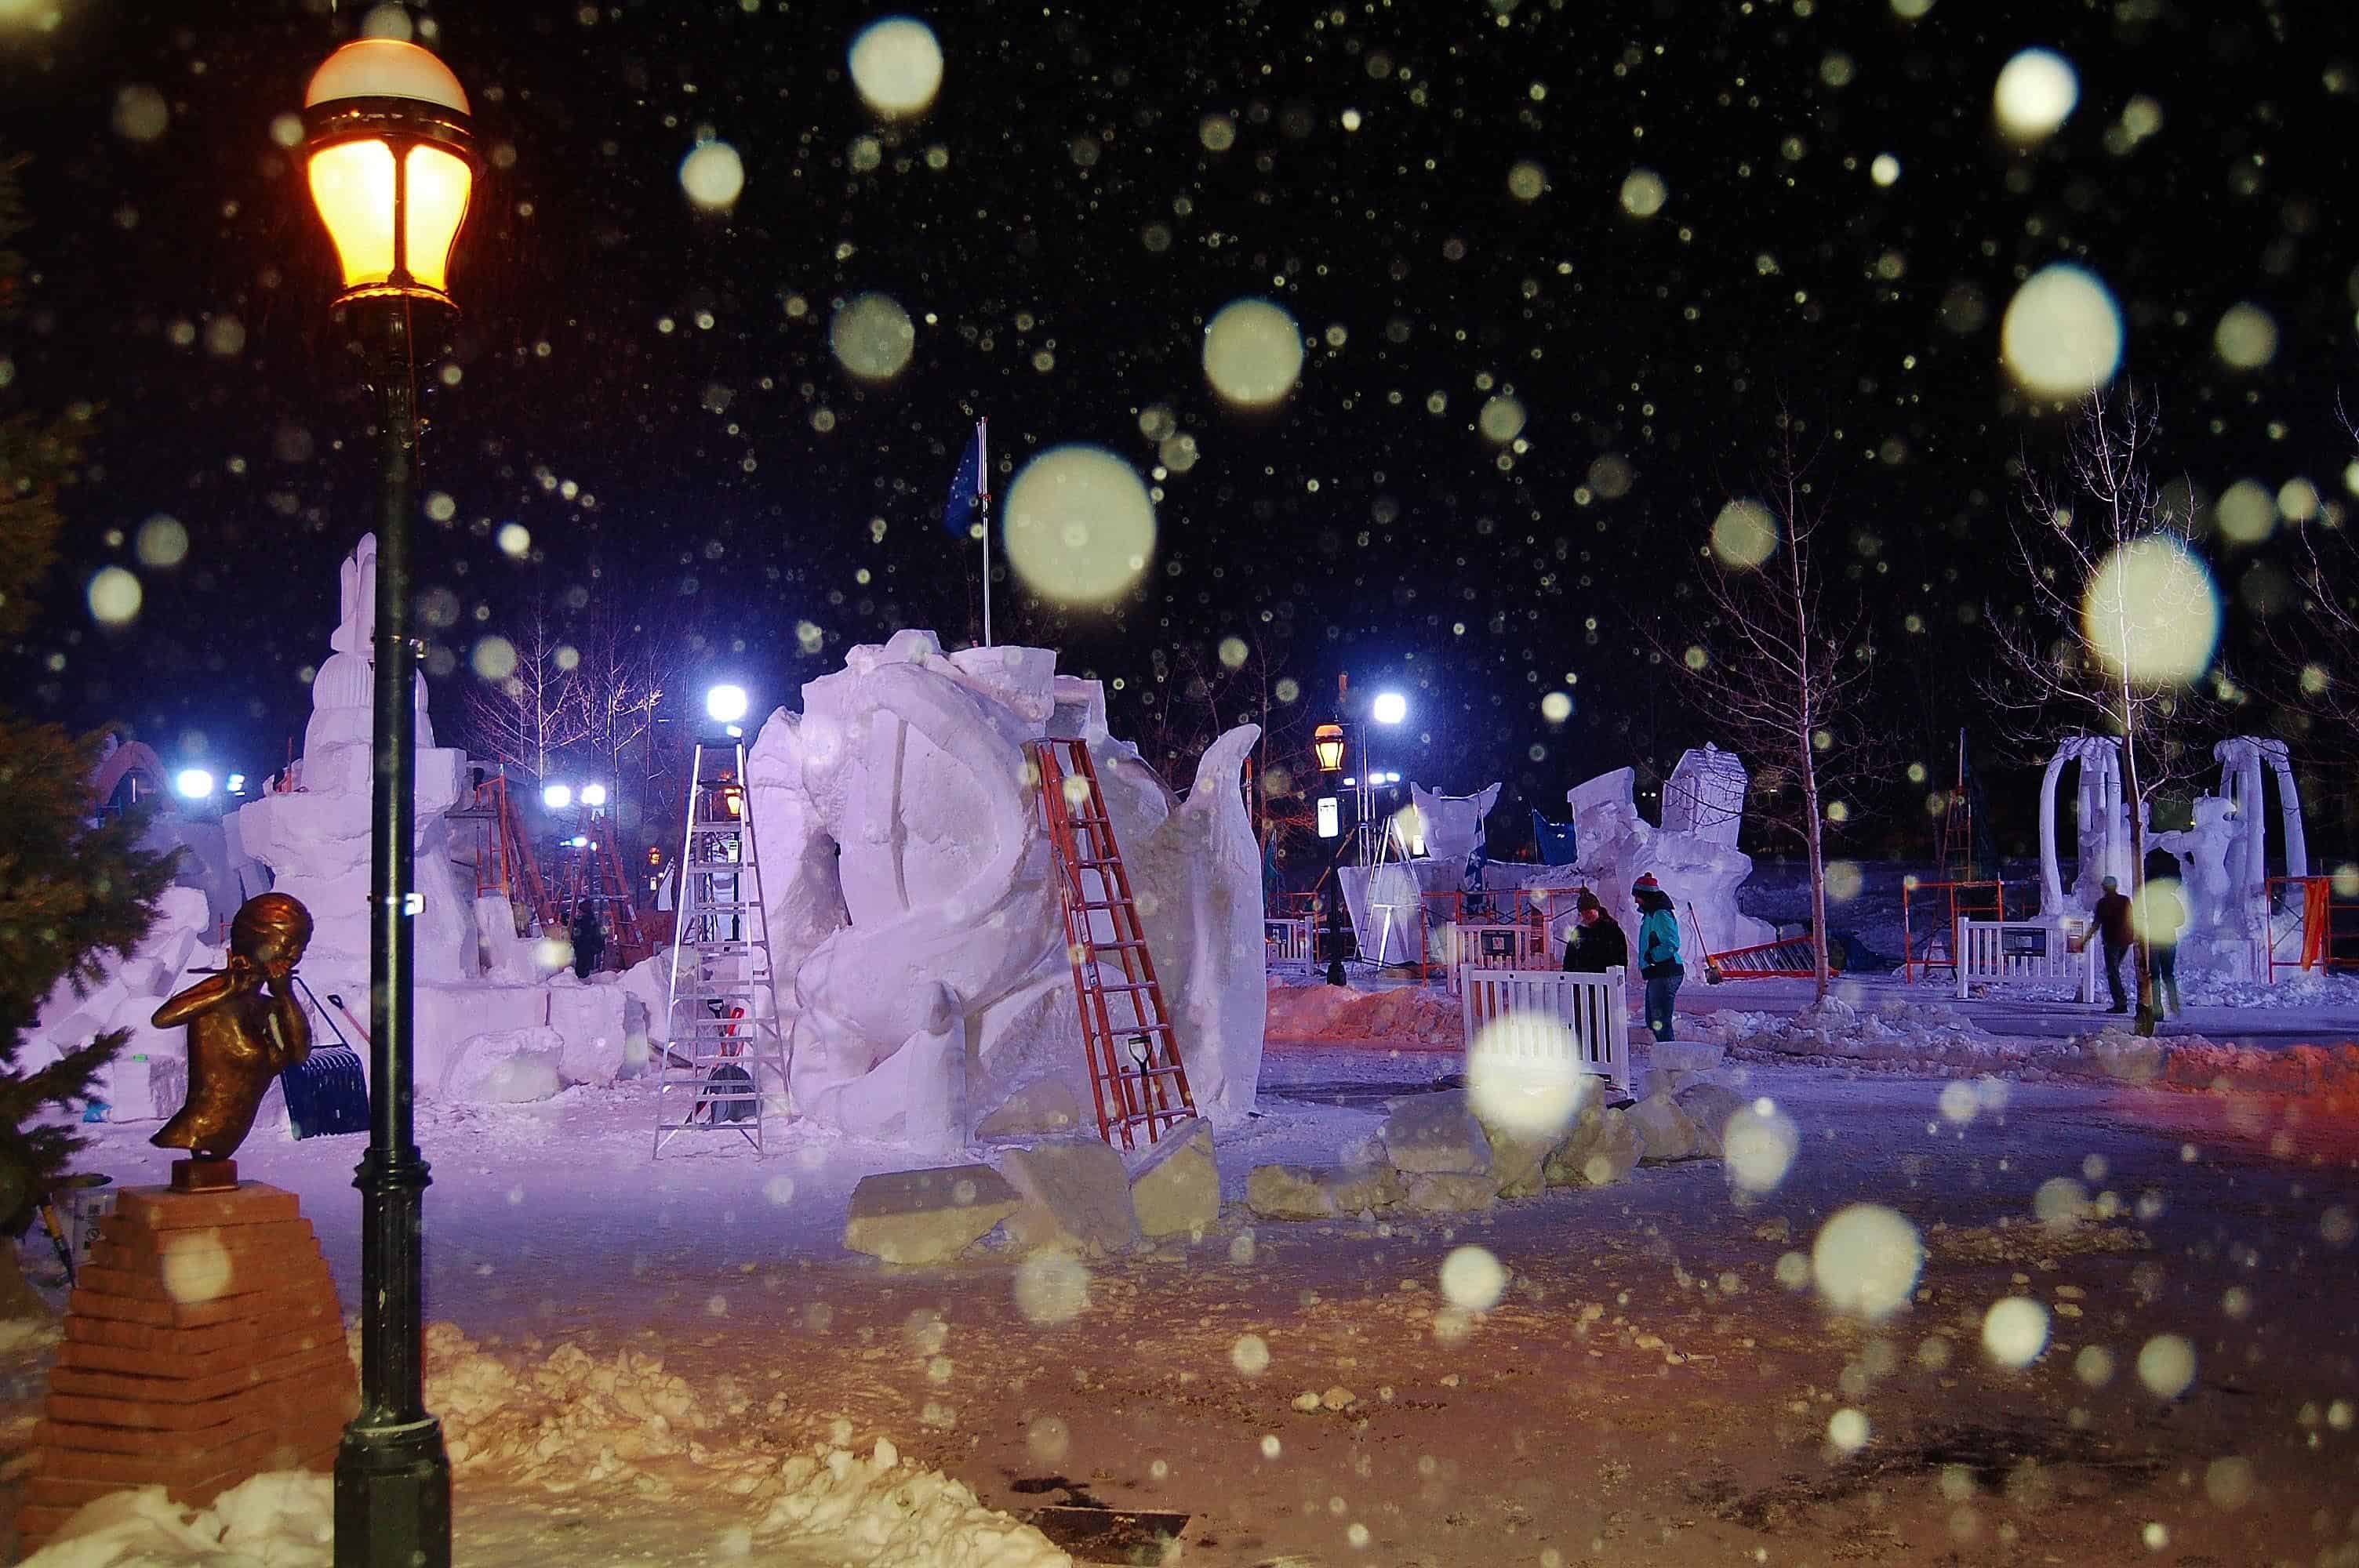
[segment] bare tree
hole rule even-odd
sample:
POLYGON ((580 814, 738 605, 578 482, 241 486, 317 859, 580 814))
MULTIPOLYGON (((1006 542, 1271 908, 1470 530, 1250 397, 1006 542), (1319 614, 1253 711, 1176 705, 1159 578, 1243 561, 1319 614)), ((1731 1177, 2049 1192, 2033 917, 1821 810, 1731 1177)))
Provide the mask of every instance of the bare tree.
POLYGON ((576 660, 571 675, 582 716, 583 750, 596 757, 603 771, 620 790, 625 776, 624 755, 636 746, 645 751, 659 708, 675 685, 680 650, 655 626, 608 611, 580 628, 575 645, 576 660))
MULTIPOLYGON (((2132 899, 2143 908, 2147 816, 2162 791, 2192 779, 2207 763, 2220 705, 2202 687, 2223 679, 2212 661, 2221 611, 2211 578, 2192 549, 2193 508, 2169 506, 2153 474, 2160 412, 2152 395, 2130 384, 2118 395, 2093 393, 2074 410, 2058 474, 2030 477, 2011 525, 2016 563, 2027 592, 2015 614, 1989 616, 1997 639, 1998 670, 1984 690, 2006 716, 2017 744, 2050 749, 2061 734, 2077 731, 2108 736, 2119 749, 2132 849, 2132 899)), ((2140 1002, 2137 1033, 2151 1034, 2158 1021, 2151 944, 2141 922, 2136 941, 2140 1002)))
MULTIPOLYGON (((2298 604, 2262 619, 2262 634, 2271 667, 2266 678, 2269 697, 2313 739, 2324 743, 2344 765, 2359 761, 2359 532, 2330 517, 2299 524, 2290 562, 2300 597, 2298 604)), ((2355 450, 2359 449, 2359 423, 2345 407, 2337 411, 2355 450)))
POLYGON ((553 625, 543 604, 537 600, 528 616, 510 641, 516 657, 512 670, 504 677, 482 679, 465 688, 463 726, 471 751, 540 783, 564 751, 589 734, 589 713, 573 663, 574 651, 553 625))
POLYGON ((1824 841, 1826 822, 1849 815, 1844 788, 1872 764, 1858 713, 1873 676, 1873 648, 1860 608, 1828 609, 1817 545, 1828 510, 1811 477, 1820 449, 1803 448, 1801 421, 1781 408, 1776 444, 1758 480, 1759 499, 1734 503, 1721 514, 1697 574, 1703 613, 1676 647, 1658 643, 1667 664, 1683 673, 1699 707, 1755 767, 1756 819, 1802 846, 1807 855, 1812 905, 1811 932, 1816 996, 1822 1000, 1830 989, 1824 841))

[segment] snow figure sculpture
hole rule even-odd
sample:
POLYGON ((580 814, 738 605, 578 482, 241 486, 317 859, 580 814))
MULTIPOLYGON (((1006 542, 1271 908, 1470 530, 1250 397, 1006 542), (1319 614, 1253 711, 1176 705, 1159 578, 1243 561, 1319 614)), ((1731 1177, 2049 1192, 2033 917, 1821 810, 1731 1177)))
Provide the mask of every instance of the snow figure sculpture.
MULTIPOLYGON (((1704 976, 1707 954, 1774 941, 1775 928, 1739 912, 1735 892, 1750 873, 1751 859, 1734 847, 1733 825, 1741 821, 1744 795, 1727 796, 1725 769, 1711 763, 1721 806, 1732 826, 1724 839, 1718 823, 1708 824, 1711 831, 1647 824, 1635 805, 1635 774, 1628 767, 1591 779, 1568 792, 1580 849, 1574 871, 1630 933, 1637 931, 1638 916, 1629 890, 1639 876, 1650 873, 1672 899, 1684 930, 1683 957, 1691 976, 1704 976)), ((1567 907, 1550 937, 1560 945, 1572 914, 1567 907)))
POLYGON ((1498 782, 1473 795, 1452 796, 1428 791, 1412 781, 1411 795, 1427 855, 1460 867, 1487 846, 1485 820, 1502 787, 1498 782))
POLYGON ((1708 741, 1704 747, 1684 752, 1662 792, 1661 830, 1666 833, 1691 834, 1728 849, 1735 849, 1750 777, 1741 760, 1708 741))
MULTIPOLYGON (((2180 957, 2189 968, 2240 979, 2256 979, 2257 945, 2267 938, 2269 914, 2267 860, 2268 820, 2265 800, 2265 768, 2277 775, 2286 874, 2299 877, 2308 873, 2307 848, 2299 798, 2284 741, 2239 736, 2219 743, 2214 753, 2223 768, 2220 794, 2197 798, 2190 828, 2154 834, 2153 842, 2180 859, 2190 915, 2180 957)), ((2299 936, 2280 930, 2278 937, 2299 952, 2299 936)))
MULTIPOLYGON (((313 684, 313 710, 306 729, 304 753, 290 775, 294 788, 266 793, 236 812, 234 826, 245 852, 271 869, 275 888, 301 901, 316 923, 304 969, 305 979, 320 993, 367 997, 371 825, 375 543, 366 535, 342 568, 342 618, 313 684)), ((413 918, 416 977, 422 983, 450 983, 477 978, 472 889, 462 888, 451 860, 446 813, 458 799, 465 764, 464 751, 434 748, 423 676, 417 677, 418 741, 414 822, 415 886, 421 903, 413 918)))
POLYGON ((1177 811, 1134 750, 1108 737, 1098 683, 1055 676, 1053 651, 1004 646, 943 654, 932 633, 904 630, 886 644, 854 647, 843 670, 805 684, 803 713, 774 712, 747 756, 775 974, 793 979, 778 1008, 788 1034, 792 1096, 798 1112, 850 1132, 946 1150, 964 1144, 976 1118, 1045 1078, 1061 1079, 1083 1105, 1091 1098, 1049 850, 1023 742, 1053 733, 1088 741, 1125 858, 1199 1108, 1221 1120, 1242 1117, 1254 1101, 1265 1008, 1257 863, 1241 798, 1228 787, 1258 730, 1233 730, 1205 754, 1201 785, 1177 811))
POLYGON ((2130 833, 2117 742, 2108 737, 2077 736, 2065 740, 2048 765, 2041 786, 2040 827, 2043 918, 2056 920, 2067 914, 2088 914, 2093 910, 2104 876, 2114 876, 2125 886, 2130 885, 2130 833), (2058 843, 2057 800, 2061 772, 2071 763, 2079 766, 2076 823, 2080 849, 2075 879, 2069 901, 2062 884, 2058 843))

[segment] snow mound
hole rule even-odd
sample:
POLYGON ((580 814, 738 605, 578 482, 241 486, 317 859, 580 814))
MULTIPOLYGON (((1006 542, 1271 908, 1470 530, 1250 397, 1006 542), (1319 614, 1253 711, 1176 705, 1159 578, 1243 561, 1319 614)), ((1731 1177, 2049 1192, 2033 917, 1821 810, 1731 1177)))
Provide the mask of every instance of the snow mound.
POLYGON ((536 1365, 520 1369, 481 1348, 451 1323, 435 1323, 427 1329, 427 1407, 440 1414, 454 1473, 493 1468, 563 1491, 620 1476, 634 1476, 644 1461, 687 1454, 728 1401, 699 1400, 685 1380, 666 1371, 661 1357, 626 1349, 600 1361, 575 1344, 561 1345, 536 1365))
POLYGON ((2359 976, 2297 972, 2272 985, 2208 974, 2191 974, 2182 978, 2183 999, 2190 1006, 2226 1006, 2240 1009, 2310 1010, 2339 1014, 2349 1021, 2344 1030, 2359 1033, 2359 976))
POLYGON ((1460 1048, 1463 1043, 1462 1015, 1458 1000, 1425 987, 1402 986, 1364 992, 1320 983, 1272 986, 1268 989, 1266 1034, 1269 1039, 1291 1041, 1331 1040, 1379 1040, 1408 1048, 1460 1048))
POLYGON ((765 1545, 826 1542, 831 1560, 850 1568, 1062 1568, 1072 1561, 1036 1529, 984 1506, 966 1485, 902 1461, 892 1443, 880 1438, 866 1460, 842 1448, 824 1444, 788 1460, 778 1475, 784 1488, 754 1529, 755 1541, 765 1545))
POLYGON ((209 1509, 194 1509, 171 1502, 158 1485, 103 1496, 82 1508, 43 1549, 26 1560, 21 1568, 327 1568, 332 1560, 333 1500, 332 1477, 302 1470, 260 1474, 223 1493, 209 1509))
POLYGON ((2106 1078, 2175 1089, 2222 1093, 2284 1095, 2323 1100, 2330 1106, 2359 1107, 2359 1044, 2300 1044, 2267 1050, 2218 1043, 2193 1034, 2143 1039, 2114 1023, 2099 1032, 2075 1038, 2045 1065, 2062 1076, 2106 1078))
POLYGON ((1791 1015, 1728 1011, 1706 1013, 1682 1024, 1701 1038, 1727 1044, 1736 1054, 1762 1058, 1805 1056, 1873 1060, 1918 1059, 1931 1052, 1979 1055, 1990 1046, 1993 1037, 1953 1009, 1940 1004, 1894 1000, 1869 1010, 1832 995, 1791 1015))

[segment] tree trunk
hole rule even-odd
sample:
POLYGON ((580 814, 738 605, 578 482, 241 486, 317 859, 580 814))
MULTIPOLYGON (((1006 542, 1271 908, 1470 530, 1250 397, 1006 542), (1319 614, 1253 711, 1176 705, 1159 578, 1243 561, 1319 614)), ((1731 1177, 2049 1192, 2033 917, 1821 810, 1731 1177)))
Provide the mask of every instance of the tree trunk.
POLYGON ((1810 737, 1807 729, 1800 738, 1801 770, 1806 810, 1809 815, 1807 836, 1808 862, 1812 901, 1811 925, 1815 986, 1814 1000, 1823 1002, 1829 992, 1831 980, 1826 926, 1825 885, 1821 819, 1810 737))
MULTIPOLYGON (((2125 802, 2128 813, 2132 852, 2131 892, 2139 1001, 2133 1032, 2139 1037, 2155 1036, 2158 1023, 2158 999, 2153 964, 2152 944, 2146 925, 2145 827, 2142 795, 2136 763, 2134 729, 2125 721, 2122 744, 2125 802)), ((2129 718, 2125 702, 2125 719, 2129 718)))
MULTIPOLYGON (((0 1235, 0 1320, 50 1319, 57 1315, 56 1308, 35 1290, 24 1273, 19 1241, 0 1235)), ((39 1233, 38 1220, 28 1236, 39 1233)))

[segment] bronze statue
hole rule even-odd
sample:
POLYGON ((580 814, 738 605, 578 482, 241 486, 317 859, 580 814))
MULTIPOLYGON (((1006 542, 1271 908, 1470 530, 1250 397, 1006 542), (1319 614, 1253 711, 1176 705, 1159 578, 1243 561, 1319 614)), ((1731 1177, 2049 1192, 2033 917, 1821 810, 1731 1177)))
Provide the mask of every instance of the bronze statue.
MULTIPOLYGON (((229 955, 223 970, 171 997, 152 1016, 156 1028, 188 1024, 188 1095, 183 1107, 150 1140, 158 1147, 188 1149, 199 1162, 227 1162, 251 1129, 260 1101, 280 1072, 307 1059, 310 1050, 310 1022, 291 989, 291 979, 312 933, 312 920, 300 902, 284 893, 266 892, 246 900, 232 921, 229 955)), ((204 1171, 190 1176, 175 1167, 174 1185, 205 1185, 204 1171)), ((234 1183, 234 1165, 220 1173, 234 1183)))

